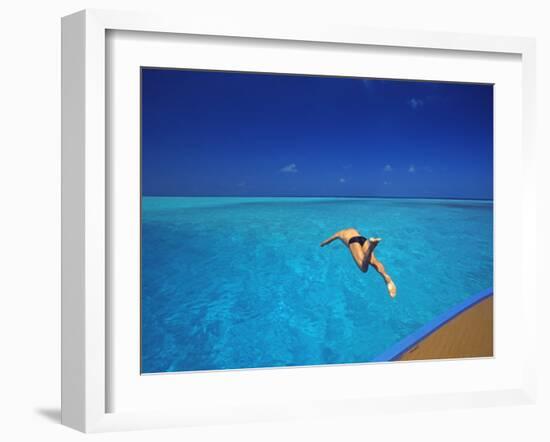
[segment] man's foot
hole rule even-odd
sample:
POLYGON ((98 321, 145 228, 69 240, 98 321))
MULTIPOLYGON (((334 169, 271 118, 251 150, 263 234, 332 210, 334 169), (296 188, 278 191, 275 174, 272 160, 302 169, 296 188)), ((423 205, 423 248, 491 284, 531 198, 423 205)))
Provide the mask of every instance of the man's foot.
POLYGON ((390 297, 395 298, 397 290, 397 289, 394 283, 390 280, 387 284, 387 287, 390 297))
POLYGON ((370 237, 372 238, 367 239, 363 245, 363 250, 365 254, 372 252, 382 239, 380 238, 376 238, 370 237))

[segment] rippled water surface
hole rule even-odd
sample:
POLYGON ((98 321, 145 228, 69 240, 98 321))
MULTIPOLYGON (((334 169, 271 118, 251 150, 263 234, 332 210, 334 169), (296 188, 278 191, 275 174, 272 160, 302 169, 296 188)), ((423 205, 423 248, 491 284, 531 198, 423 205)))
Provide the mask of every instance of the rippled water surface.
POLYGON ((493 284, 492 202, 447 200, 320 198, 234 198, 144 197, 142 217, 142 373, 366 362, 450 307, 493 284), (365 275, 358 270, 346 248, 339 241, 321 249, 318 244, 335 231, 354 226, 365 236, 381 236, 383 240, 375 251, 398 287, 397 298, 391 299, 380 276, 372 268, 365 275))

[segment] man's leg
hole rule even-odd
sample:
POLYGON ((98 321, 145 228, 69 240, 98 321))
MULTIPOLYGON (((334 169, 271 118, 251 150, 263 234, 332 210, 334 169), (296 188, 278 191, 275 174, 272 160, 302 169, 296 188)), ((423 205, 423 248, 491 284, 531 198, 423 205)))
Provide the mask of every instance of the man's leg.
POLYGON ((362 272, 367 272, 371 259, 371 255, 374 250, 381 240, 380 238, 370 238, 361 246, 350 245, 350 250, 358 266, 362 272))
POLYGON ((391 278, 387 273, 383 265, 376 257, 372 251, 370 257, 370 263, 375 269, 383 278, 386 284, 389 293, 392 298, 396 296, 396 291, 397 291, 396 287, 391 278))

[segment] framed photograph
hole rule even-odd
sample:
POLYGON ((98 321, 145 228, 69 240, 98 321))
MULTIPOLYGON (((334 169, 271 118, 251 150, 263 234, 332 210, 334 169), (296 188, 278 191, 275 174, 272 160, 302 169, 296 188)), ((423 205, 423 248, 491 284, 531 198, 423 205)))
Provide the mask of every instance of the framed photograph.
POLYGON ((535 395, 533 348, 536 286, 526 270, 535 258, 534 95, 534 43, 532 39, 318 26, 291 27, 239 22, 225 23, 95 10, 76 13, 63 19, 62 150, 62 423, 85 432, 336 415, 365 415, 371 412, 530 403, 535 395))

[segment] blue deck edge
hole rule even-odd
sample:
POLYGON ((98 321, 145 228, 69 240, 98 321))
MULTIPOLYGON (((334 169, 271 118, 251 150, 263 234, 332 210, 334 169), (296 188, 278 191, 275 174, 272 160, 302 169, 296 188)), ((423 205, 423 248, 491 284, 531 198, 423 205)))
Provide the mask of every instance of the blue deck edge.
POLYGON ((394 361, 420 341, 440 328, 461 313, 487 298, 493 295, 493 289, 492 287, 470 297, 464 301, 458 304, 446 312, 432 320, 417 330, 372 359, 371 362, 381 362, 394 361))

